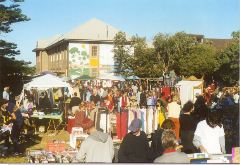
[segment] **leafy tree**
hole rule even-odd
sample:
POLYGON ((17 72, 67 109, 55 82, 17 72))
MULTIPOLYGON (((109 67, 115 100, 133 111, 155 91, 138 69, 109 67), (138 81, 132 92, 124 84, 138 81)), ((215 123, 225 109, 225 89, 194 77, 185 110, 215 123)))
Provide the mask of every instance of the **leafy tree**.
POLYGON ((154 39, 153 43, 157 56, 159 60, 162 60, 163 64, 164 72, 168 72, 173 69, 174 69, 176 73, 179 69, 178 60, 187 54, 189 54, 189 52, 192 46, 196 44, 196 39, 193 37, 183 32, 179 32, 177 33, 176 33, 172 36, 165 34, 160 33, 155 36, 154 39))
POLYGON ((115 69, 115 73, 119 75, 123 75, 128 76, 126 70, 129 69, 129 61, 131 53, 131 51, 130 42, 127 40, 126 35, 124 32, 118 32, 114 38, 114 47, 113 49, 114 55, 115 69))
POLYGON ((193 47, 189 50, 189 54, 186 55, 181 57, 178 62, 179 67, 181 75, 185 76, 189 76, 193 75, 199 77, 211 75, 217 70, 219 66, 216 56, 215 50, 211 45, 207 44, 199 44, 192 46, 193 47))
MULTIPOLYGON (((0 35, 2 35, 4 33, 8 33, 12 31, 11 25, 18 22, 28 21, 30 19, 26 16, 24 15, 19 7, 19 2, 23 2, 23 0, 0 0, 0 35)), ((14 56, 19 54, 20 52, 17 50, 15 49, 17 48, 16 44, 2 40, 1 38, 0 41, 0 56, 14 56)))
POLYGON ((236 84, 239 80, 239 51, 240 53, 239 47, 240 31, 237 31, 232 33, 232 40, 225 49, 218 53, 218 60, 220 64, 220 68, 214 73, 214 78, 222 83, 226 86, 231 86, 236 84))
POLYGON ((146 42, 146 38, 142 38, 137 36, 134 36, 132 39, 132 46, 134 49, 134 54, 131 59, 131 70, 133 70, 133 74, 143 78, 150 77, 148 78, 153 78, 160 77, 162 74, 163 67, 162 62, 162 60, 159 60, 156 55, 154 48, 148 48, 146 42))
MULTIPOLYGON (((0 89, 2 89, 4 85, 9 85, 16 88, 23 77, 23 73, 28 74, 29 71, 32 71, 33 68, 29 68, 28 65, 29 63, 22 61, 18 61, 13 58, 15 55, 19 55, 20 51, 15 49, 17 49, 17 44, 6 41, 1 38, 0 39, 0 89)), ((19 7, 20 7, 20 2, 23 2, 23 0, 0 0, 0 36, 1 36, 6 33, 8 33, 12 31, 11 25, 18 22, 28 21, 30 19, 24 15, 19 7)))

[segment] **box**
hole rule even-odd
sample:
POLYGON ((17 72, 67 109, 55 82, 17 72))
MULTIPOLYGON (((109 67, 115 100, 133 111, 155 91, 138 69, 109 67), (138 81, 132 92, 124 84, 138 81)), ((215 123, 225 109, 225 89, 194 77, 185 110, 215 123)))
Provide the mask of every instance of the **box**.
POLYGON ((63 152, 66 148, 66 143, 65 142, 51 141, 47 143, 46 150, 50 152, 63 152))

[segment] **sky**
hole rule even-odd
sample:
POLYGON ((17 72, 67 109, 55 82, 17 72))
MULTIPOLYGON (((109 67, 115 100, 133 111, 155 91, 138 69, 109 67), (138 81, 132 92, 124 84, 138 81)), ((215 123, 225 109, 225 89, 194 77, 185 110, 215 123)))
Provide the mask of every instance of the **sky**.
POLYGON ((57 34, 63 34, 84 23, 92 18, 97 18, 131 35, 137 34, 142 37, 146 37, 149 43, 158 32, 172 34, 176 32, 182 31, 193 34, 202 34, 207 38, 231 38, 231 34, 233 31, 240 30, 240 0, 25 0, 20 7, 25 15, 26 15, 32 20, 25 22, 17 23, 12 26, 13 30, 11 33, 2 35, 1 38, 8 41, 16 43, 20 52, 22 53, 15 58, 27 61, 31 61, 33 66, 35 63, 35 53, 31 51, 36 47, 37 40, 47 38, 57 34))

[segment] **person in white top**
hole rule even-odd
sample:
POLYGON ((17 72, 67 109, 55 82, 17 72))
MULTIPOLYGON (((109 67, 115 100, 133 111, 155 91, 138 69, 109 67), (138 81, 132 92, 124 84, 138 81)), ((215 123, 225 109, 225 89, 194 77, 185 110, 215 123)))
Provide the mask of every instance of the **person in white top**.
POLYGON ((175 131, 174 129, 176 136, 176 138, 179 139, 179 133, 180 125, 179 120, 181 108, 181 106, 182 105, 178 104, 178 98, 175 96, 174 95, 173 100, 172 102, 168 104, 167 108, 168 112, 168 118, 172 120, 174 122, 175 126, 175 131))
POLYGON ((204 120, 198 123, 196 130, 194 134, 193 144, 198 148, 199 148, 201 152, 205 153, 214 154, 218 154, 225 153, 225 135, 223 126, 221 122, 221 110, 214 108, 212 110, 211 108, 207 114, 207 116, 206 120, 204 120))
POLYGON ((234 103, 237 104, 239 103, 239 94, 237 90, 234 90, 234 94, 233 92, 234 96, 233 94, 234 103))

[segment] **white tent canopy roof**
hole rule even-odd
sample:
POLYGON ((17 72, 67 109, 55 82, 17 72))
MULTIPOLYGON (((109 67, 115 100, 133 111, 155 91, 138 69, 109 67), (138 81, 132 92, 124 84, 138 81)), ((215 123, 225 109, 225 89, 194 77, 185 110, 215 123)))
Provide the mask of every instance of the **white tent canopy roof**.
POLYGON ((59 78, 57 76, 49 75, 51 74, 48 74, 35 78, 30 82, 26 84, 24 84, 24 88, 28 90, 32 88, 45 89, 51 88, 66 87, 70 87, 70 85, 68 83, 64 82, 59 78))
POLYGON ((203 82, 204 81, 193 81, 187 80, 183 80, 179 82, 174 86, 181 88, 180 89, 180 96, 181 104, 183 105, 189 100, 193 101, 194 103, 194 87, 196 87, 200 86, 203 82))
POLYGON ((112 73, 104 73, 106 74, 102 74, 97 78, 101 80, 105 80, 120 81, 125 81, 125 79, 121 76, 117 76, 112 73))

